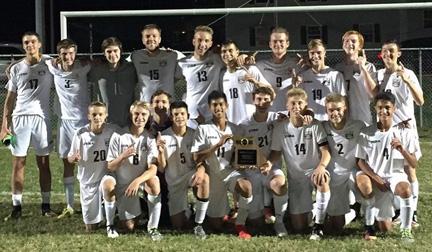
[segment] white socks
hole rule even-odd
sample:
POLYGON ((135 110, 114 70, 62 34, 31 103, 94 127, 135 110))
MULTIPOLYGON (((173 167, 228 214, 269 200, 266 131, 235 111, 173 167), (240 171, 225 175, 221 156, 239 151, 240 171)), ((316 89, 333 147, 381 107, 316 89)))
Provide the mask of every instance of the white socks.
POLYGON ((249 206, 248 205, 252 202, 253 198, 253 195, 249 196, 251 197, 246 198, 240 195, 239 196, 238 201, 239 205, 238 214, 235 223, 237 225, 245 225, 248 215, 248 210, 249 206))
POLYGON ((196 212, 195 219, 195 223, 200 224, 202 224, 205 218, 209 202, 207 199, 207 201, 203 201, 197 200, 195 204, 196 212))
POLYGON ((400 209, 401 229, 411 229, 411 226, 413 214, 414 210, 412 206, 413 204, 413 198, 412 196, 408 198, 401 198, 400 203, 400 209))
POLYGON ((70 177, 64 177, 63 182, 64 180, 65 196, 67 207, 73 209, 74 199, 74 177, 72 176, 70 177))
POLYGON ((12 202, 13 206, 17 206, 22 205, 22 194, 12 194, 12 202))
POLYGON ((276 221, 278 222, 282 222, 283 220, 283 218, 287 209, 288 203, 288 193, 285 194, 281 196, 279 196, 274 194, 273 196, 275 213, 276 221))
POLYGON ((375 198, 373 197, 369 199, 363 199, 363 203, 365 207, 364 214, 365 220, 365 224, 366 226, 370 226, 374 224, 375 220, 374 209, 375 198))
POLYGON ((109 202, 105 201, 104 203, 106 218, 106 225, 109 226, 114 225, 114 221, 115 213, 116 210, 115 201, 109 202))
POLYGON ((155 228, 158 228, 159 220, 160 220, 161 208, 161 198, 160 194, 158 195, 152 195, 148 194, 147 197, 147 203, 149 211, 149 217, 148 224, 147 226, 148 230, 155 228))
POLYGON ((413 203, 412 205, 413 211, 417 211, 418 200, 419 194, 419 185, 418 181, 415 181, 411 183, 411 187, 412 193, 413 203))
POLYGON ((327 209, 330 197, 330 191, 328 192, 323 192, 317 191, 316 194, 316 206, 317 206, 315 219, 315 223, 319 224, 323 224, 325 220, 327 209))

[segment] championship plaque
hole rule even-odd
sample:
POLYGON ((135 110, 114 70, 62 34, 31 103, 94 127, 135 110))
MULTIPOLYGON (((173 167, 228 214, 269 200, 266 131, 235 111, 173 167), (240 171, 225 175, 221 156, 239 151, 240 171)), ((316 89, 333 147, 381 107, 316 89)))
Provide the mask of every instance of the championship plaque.
POLYGON ((258 169, 260 165, 264 163, 266 159, 262 155, 258 146, 256 145, 254 137, 236 136, 233 137, 235 148, 234 168, 238 170, 241 169, 258 169))

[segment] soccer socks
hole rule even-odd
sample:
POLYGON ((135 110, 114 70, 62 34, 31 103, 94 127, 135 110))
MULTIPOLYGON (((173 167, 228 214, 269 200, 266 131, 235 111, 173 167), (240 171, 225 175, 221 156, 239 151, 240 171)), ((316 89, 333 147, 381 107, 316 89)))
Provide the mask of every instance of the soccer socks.
POLYGON ((13 206, 17 206, 22 205, 22 194, 12 194, 12 202, 13 206))
POLYGON ((206 201, 198 200, 197 200, 195 204, 196 212, 195 219, 195 223, 200 224, 202 224, 205 218, 209 202, 208 199, 206 201))
POLYGON ((330 192, 323 192, 317 191, 316 194, 316 204, 317 206, 315 219, 315 223, 319 224, 323 224, 325 220, 326 212, 330 197, 330 192))
POLYGON ((248 217, 248 210, 249 206, 247 206, 251 203, 253 199, 253 195, 247 198, 244 197, 239 195, 239 199, 238 200, 239 205, 238 214, 235 223, 237 225, 245 225, 247 217, 248 217))
POLYGON ((417 211, 418 200, 419 194, 419 185, 418 181, 415 181, 411 183, 412 196, 413 200, 412 206, 413 210, 413 211, 417 211))
POLYGON ((374 224, 375 219, 374 212, 374 208, 375 198, 373 197, 369 199, 363 199, 363 203, 365 207, 364 214, 365 220, 365 224, 366 226, 370 226, 374 224))
POLYGON ((273 195, 275 213, 277 222, 282 222, 283 220, 283 218, 287 209, 288 203, 288 195, 287 193, 281 196, 275 195, 273 195))
POLYGON ((116 210, 115 201, 109 202, 105 201, 104 203, 106 218, 106 224, 107 226, 111 226, 114 225, 115 212, 116 210))
POLYGON ((67 207, 73 209, 74 199, 74 177, 72 176, 70 177, 66 177, 63 179, 64 183, 65 192, 65 196, 67 207))
POLYGON ((42 202, 42 204, 50 204, 50 196, 51 196, 50 192, 41 192, 42 202))
POLYGON ((160 194, 158 195, 152 195, 148 194, 147 197, 147 203, 149 211, 149 217, 148 224, 147 226, 148 230, 155 228, 159 228, 158 227, 161 211, 161 198, 160 194))
POLYGON ((413 198, 412 196, 408 198, 401 198, 400 203, 400 214, 401 224, 400 228, 403 229, 411 229, 411 225, 414 211, 413 206, 413 198))

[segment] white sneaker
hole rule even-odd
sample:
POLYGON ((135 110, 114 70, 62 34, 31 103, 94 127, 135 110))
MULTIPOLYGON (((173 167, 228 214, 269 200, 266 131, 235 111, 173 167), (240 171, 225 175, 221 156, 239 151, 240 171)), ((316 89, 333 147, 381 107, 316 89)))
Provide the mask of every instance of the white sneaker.
POLYGON ((108 227, 107 225, 107 234, 108 238, 117 238, 119 235, 117 231, 115 229, 113 225, 109 225, 108 227))
POLYGON ((274 229, 277 236, 278 237, 286 237, 288 235, 287 230, 283 222, 277 221, 274 225, 274 229))
POLYGON ((152 228, 148 230, 150 237, 152 241, 158 241, 162 240, 163 236, 162 235, 158 230, 157 228, 152 228))

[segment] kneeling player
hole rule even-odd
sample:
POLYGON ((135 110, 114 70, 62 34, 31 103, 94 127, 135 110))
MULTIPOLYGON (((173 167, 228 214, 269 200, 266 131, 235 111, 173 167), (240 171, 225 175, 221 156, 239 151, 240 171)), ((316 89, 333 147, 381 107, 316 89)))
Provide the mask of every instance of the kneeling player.
POLYGON ((400 212, 401 224, 400 228, 402 240, 408 242, 414 241, 411 231, 411 225, 413 213, 413 199, 410 184, 407 176, 404 170, 404 163, 416 168, 417 161, 414 153, 416 152, 415 135, 410 129, 401 129, 397 127, 393 127, 393 117, 395 110, 395 96, 389 92, 381 92, 375 98, 375 108, 378 118, 378 124, 370 126, 362 130, 356 152, 356 156, 358 159, 358 165, 361 170, 357 175, 356 180, 357 186, 364 198, 365 212, 365 233, 364 238, 367 240, 376 239, 375 232, 373 226, 375 220, 374 207, 379 210, 376 216, 380 231, 387 231, 391 229, 392 225, 393 208, 392 203, 394 195, 401 198, 400 212))

